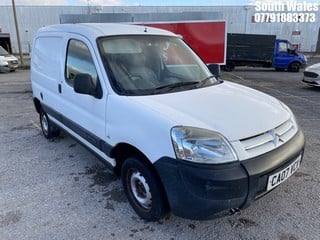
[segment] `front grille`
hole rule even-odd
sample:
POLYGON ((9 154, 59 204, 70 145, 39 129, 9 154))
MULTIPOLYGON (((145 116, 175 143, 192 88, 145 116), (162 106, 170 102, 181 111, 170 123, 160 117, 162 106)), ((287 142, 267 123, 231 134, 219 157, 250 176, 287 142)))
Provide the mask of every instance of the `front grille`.
POLYGON ((8 61, 9 68, 10 67, 14 67, 18 66, 18 61, 16 60, 11 60, 13 61, 8 61))
POLYGON ((305 77, 316 78, 319 76, 317 73, 312 72, 304 71, 304 75, 305 77))
POLYGON ((286 142, 294 136, 297 131, 297 130, 294 124, 291 119, 290 119, 274 129, 272 129, 264 133, 248 138, 240 140, 240 142, 242 145, 247 155, 251 157, 257 156, 272 150, 280 146, 286 142))

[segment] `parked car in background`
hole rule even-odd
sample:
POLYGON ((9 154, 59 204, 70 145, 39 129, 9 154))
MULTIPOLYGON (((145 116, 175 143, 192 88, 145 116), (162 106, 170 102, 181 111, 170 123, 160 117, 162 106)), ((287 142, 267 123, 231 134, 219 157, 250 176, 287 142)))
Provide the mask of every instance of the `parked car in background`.
POLYGON ((18 61, 18 59, 14 56, 10 54, 1 46, 0 47, 0 72, 6 72, 11 71, 11 72, 15 71, 18 67, 19 66, 18 61))
POLYGON ((303 73, 303 77, 302 82, 303 82, 309 85, 316 86, 320 86, 320 63, 319 63, 312 65, 306 68, 304 72, 303 73))

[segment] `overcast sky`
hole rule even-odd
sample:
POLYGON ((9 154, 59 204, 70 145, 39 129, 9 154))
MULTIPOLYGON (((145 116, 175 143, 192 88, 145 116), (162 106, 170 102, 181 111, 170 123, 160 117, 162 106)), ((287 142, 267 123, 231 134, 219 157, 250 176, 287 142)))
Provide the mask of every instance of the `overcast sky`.
MULTIPOLYGON (((255 0, 15 0, 15 5, 68 5, 73 6, 86 5, 90 4, 91 5, 114 6, 120 6, 118 5, 129 6, 242 6, 255 3, 255 0)), ((12 5, 12 0, 0 0, 0 5, 12 5)), ((285 2, 288 0, 260 0, 260 2, 285 2)), ((319 0, 306 0, 306 2, 315 3, 319 2, 319 0)), ((302 0, 290 0, 292 1, 301 2, 305 2, 302 0)))

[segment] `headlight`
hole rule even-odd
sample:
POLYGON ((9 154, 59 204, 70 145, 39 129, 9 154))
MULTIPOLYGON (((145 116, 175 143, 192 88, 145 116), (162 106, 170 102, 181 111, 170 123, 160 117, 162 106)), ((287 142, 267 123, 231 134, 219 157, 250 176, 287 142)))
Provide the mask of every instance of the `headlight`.
POLYGON ((3 66, 7 66, 8 64, 8 63, 3 56, 0 56, 0 64, 3 66))
POLYGON ((191 127, 178 126, 171 129, 171 136, 176 156, 178 158, 189 161, 198 163, 213 164, 227 163, 237 161, 237 157, 232 147, 226 139, 220 134, 216 132, 204 129, 191 127))

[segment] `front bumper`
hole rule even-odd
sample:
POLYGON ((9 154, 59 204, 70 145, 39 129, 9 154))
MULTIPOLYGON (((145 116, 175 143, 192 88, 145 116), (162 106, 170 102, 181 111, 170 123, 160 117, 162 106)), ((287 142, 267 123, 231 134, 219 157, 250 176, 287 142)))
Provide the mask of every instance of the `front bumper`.
POLYGON ((300 129, 299 132, 288 142, 275 150, 254 158, 239 162, 228 164, 213 165, 197 164, 167 157, 159 159, 154 165, 163 183, 172 212, 178 216, 193 219, 208 219, 213 217, 218 213, 230 210, 236 208, 243 208, 249 205, 253 201, 267 193, 267 186, 268 176, 290 165, 299 155, 303 155, 305 141, 303 133, 300 129))
POLYGON ((320 86, 320 78, 315 78, 317 79, 313 78, 309 78, 305 77, 302 79, 302 82, 307 84, 311 86, 318 86, 316 87, 320 86))
POLYGON ((0 72, 9 72, 10 70, 10 69, 7 65, 5 66, 0 66, 0 72))

